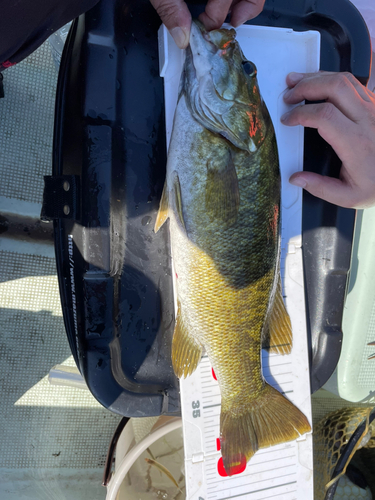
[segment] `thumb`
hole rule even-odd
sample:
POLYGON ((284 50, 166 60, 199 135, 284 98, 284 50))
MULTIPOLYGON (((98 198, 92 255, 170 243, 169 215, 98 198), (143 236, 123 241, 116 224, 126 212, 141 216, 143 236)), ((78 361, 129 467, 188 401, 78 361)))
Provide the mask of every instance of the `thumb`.
POLYGON ((150 0, 160 17, 174 39, 178 47, 182 49, 186 48, 189 42, 189 38, 191 22, 191 15, 187 6, 183 0, 150 0))
POLYGON ((354 204, 352 188, 341 180, 336 178, 325 176, 310 172, 297 172, 290 177, 289 182, 294 185, 304 189, 313 195, 335 205, 347 208, 352 208, 354 204))

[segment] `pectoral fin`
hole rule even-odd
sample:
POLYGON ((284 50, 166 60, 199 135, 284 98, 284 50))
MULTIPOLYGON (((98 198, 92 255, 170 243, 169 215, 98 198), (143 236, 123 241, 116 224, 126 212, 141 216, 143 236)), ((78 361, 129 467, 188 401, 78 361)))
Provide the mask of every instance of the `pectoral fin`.
POLYGON ((177 377, 186 377, 193 373, 197 367, 201 358, 202 352, 202 348, 189 334, 185 324, 180 304, 178 304, 178 309, 174 333, 172 343, 172 363, 174 371, 177 377))
POLYGON ((270 310, 265 332, 263 338, 263 348, 275 353, 282 354, 290 354, 292 347, 292 331, 290 318, 286 310, 282 295, 281 279, 279 275, 275 298, 271 310, 270 310))
POLYGON ((186 230, 182 208, 182 200, 181 189, 178 175, 175 171, 174 176, 173 185, 174 207, 176 214, 177 221, 185 232, 186 230))
POLYGON ((161 198, 158 212, 157 217, 155 223, 154 232, 157 233, 158 231, 165 222, 169 216, 169 209, 168 196, 167 181, 165 181, 163 190, 161 198))
POLYGON ((207 174, 205 198, 205 203, 207 212, 211 220, 218 219, 227 227, 235 223, 237 218, 240 200, 238 180, 237 175, 231 154, 228 150, 223 157, 218 150, 216 158, 212 158, 207 161, 207 174))

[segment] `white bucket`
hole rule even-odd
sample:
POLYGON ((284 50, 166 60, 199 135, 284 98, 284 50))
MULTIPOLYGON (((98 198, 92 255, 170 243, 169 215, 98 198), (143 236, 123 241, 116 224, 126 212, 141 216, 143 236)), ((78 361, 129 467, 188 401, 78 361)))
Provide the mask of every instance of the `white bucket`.
MULTIPOLYGON (((158 454, 165 456, 164 446, 170 450, 169 459, 173 461, 175 466, 178 462, 176 453, 178 454, 178 458, 182 463, 182 467, 178 467, 181 474, 183 467, 183 457, 182 422, 181 418, 165 417, 151 418, 130 419, 124 428, 119 438, 116 449, 115 464, 114 472, 107 486, 107 493, 106 500, 134 500, 151 498, 150 493, 138 491, 132 496, 129 487, 130 481, 124 481, 132 466, 135 465, 135 474, 143 475, 139 479, 146 480, 144 469, 147 465, 143 455, 146 450, 153 450, 155 461, 159 462, 158 454), (173 442, 167 442, 168 437, 173 442)), ((177 491, 184 486, 182 484, 178 490, 171 480, 156 467, 151 467, 157 476, 158 497, 164 499, 168 497, 164 488, 172 487, 177 491)), ((150 470, 147 474, 147 480, 151 483, 151 475, 150 470)), ((182 500, 184 496, 181 489, 181 495, 179 496, 182 500)))

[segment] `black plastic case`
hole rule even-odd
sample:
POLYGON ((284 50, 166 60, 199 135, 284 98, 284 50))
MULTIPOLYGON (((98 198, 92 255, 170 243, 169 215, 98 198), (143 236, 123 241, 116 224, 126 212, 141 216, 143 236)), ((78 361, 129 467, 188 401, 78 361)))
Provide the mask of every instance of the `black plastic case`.
MULTIPOLYGON (((179 413, 178 382, 171 367, 170 350, 174 321, 169 239, 167 225, 155 235, 153 228, 164 180, 166 160, 163 83, 159 76, 157 31, 161 22, 148 0, 102 0, 96 7, 73 23, 63 54, 57 93, 54 144, 53 176, 46 181, 44 214, 55 217, 55 245, 61 297, 67 334, 74 357, 93 395, 106 407, 124 416, 146 416, 179 413)), ((303 203, 303 248, 309 335, 312 391, 317 390, 328 378, 338 362, 342 340, 341 322, 351 251, 355 212, 333 206, 305 193, 303 203)), ((335 71, 351 71, 364 83, 368 80, 371 55, 370 41, 364 21, 348 0, 269 0, 261 15, 250 23, 303 30, 319 30, 322 36, 321 69, 335 71)), ((304 169, 338 176, 340 163, 333 151, 314 130, 306 130, 304 169)), ((204 9, 204 2, 190 2, 191 11, 195 17, 204 9)))

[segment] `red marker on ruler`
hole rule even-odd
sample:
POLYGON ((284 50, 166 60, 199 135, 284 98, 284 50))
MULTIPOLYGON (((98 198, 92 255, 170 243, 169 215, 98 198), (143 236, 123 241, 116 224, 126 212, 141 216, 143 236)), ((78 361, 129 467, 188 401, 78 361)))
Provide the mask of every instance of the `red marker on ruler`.
MULTIPOLYGON (((246 468, 246 457, 243 455, 237 455, 239 456, 233 457, 232 464, 230 467, 231 476, 242 473, 246 468)), ((223 458, 219 458, 217 465, 218 474, 223 477, 227 477, 228 475, 225 470, 223 463, 223 458)), ((216 446, 218 452, 221 448, 220 438, 216 438, 216 446)))

